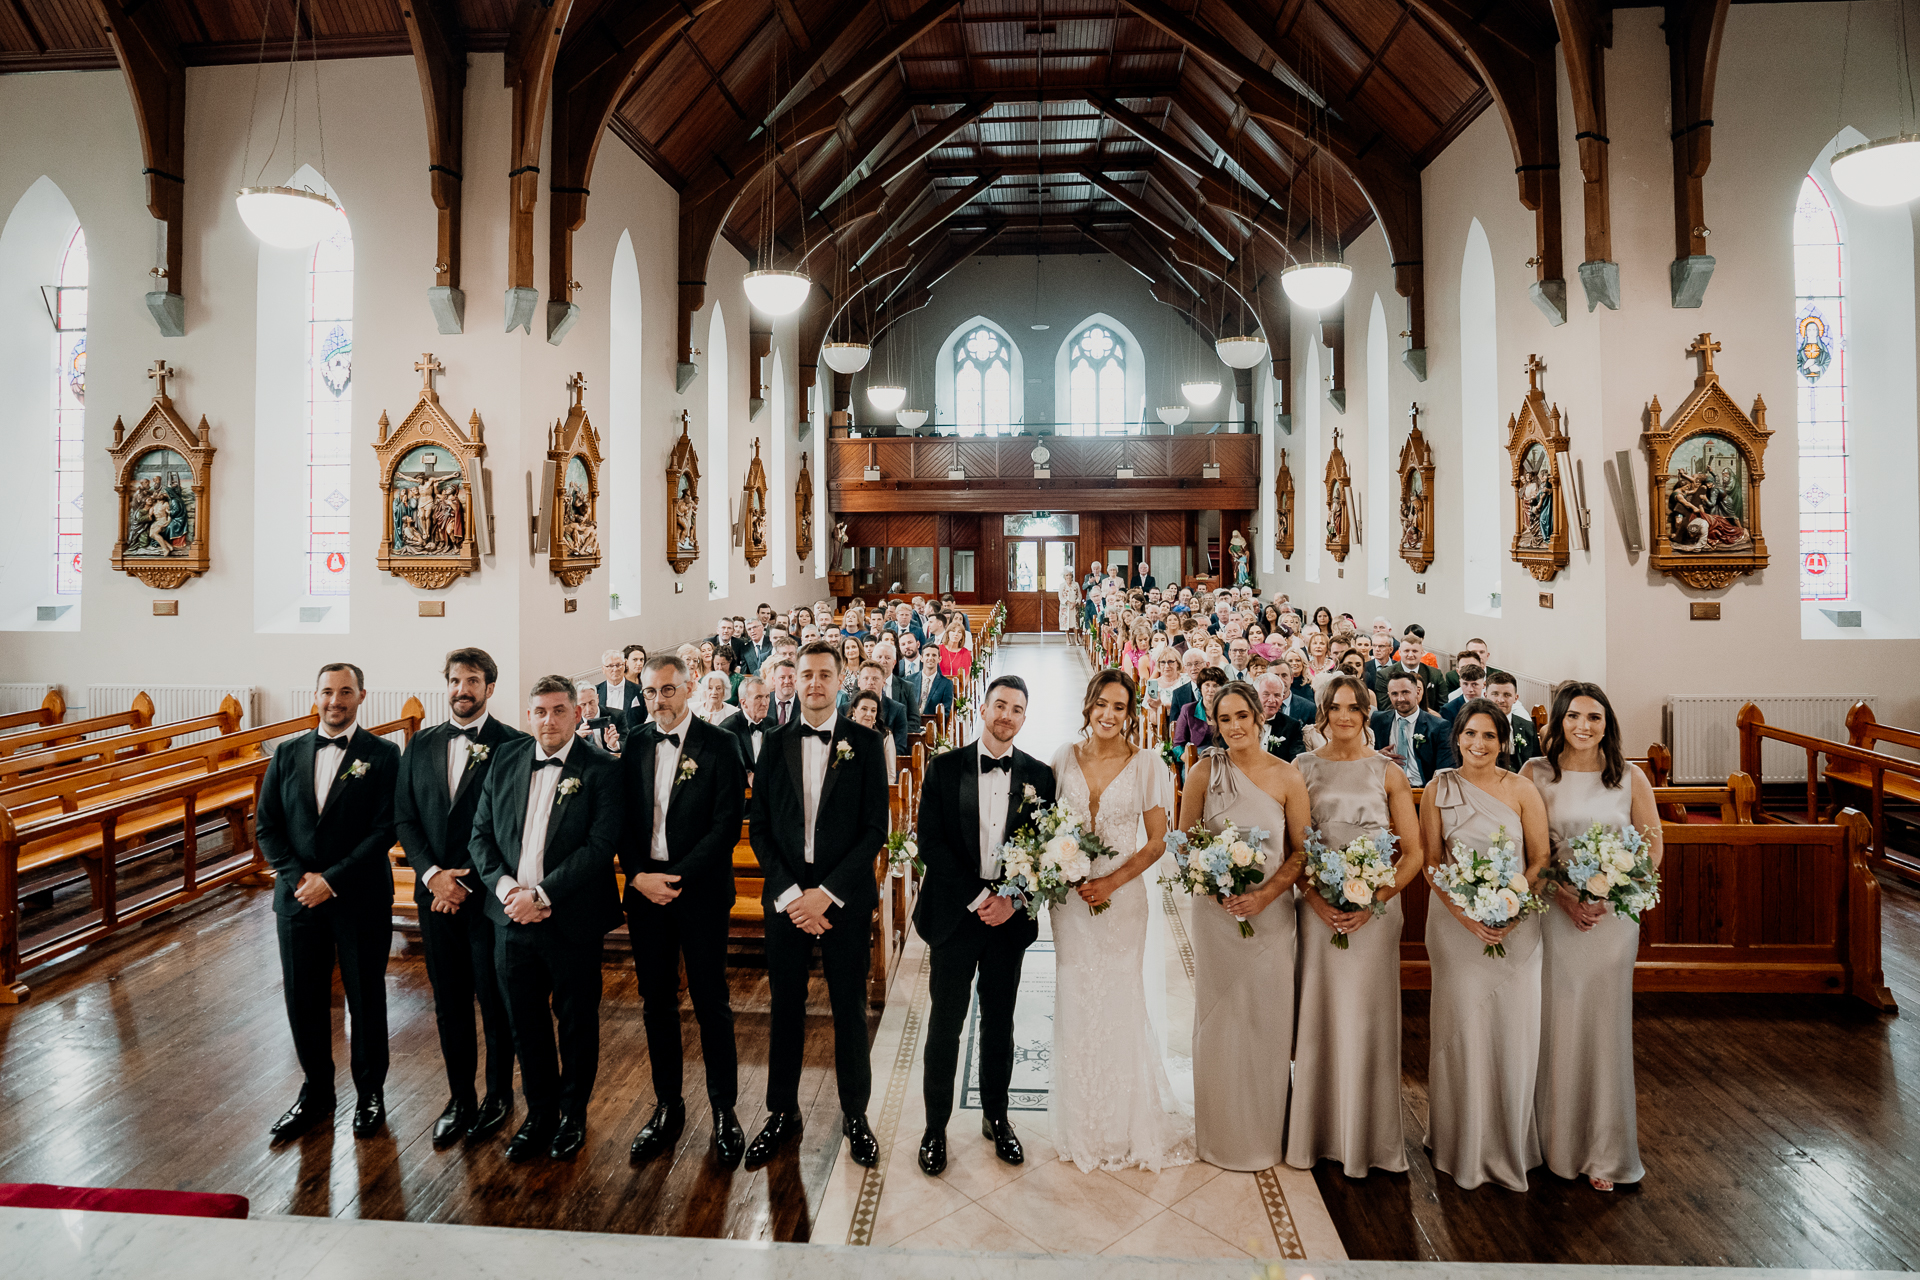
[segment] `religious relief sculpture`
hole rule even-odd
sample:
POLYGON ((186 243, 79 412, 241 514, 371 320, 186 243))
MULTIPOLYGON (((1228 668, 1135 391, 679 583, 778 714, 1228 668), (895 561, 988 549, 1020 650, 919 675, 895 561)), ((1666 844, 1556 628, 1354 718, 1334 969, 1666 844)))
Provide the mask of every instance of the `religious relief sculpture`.
POLYGON ((159 589, 175 589, 211 567, 206 495, 210 493, 210 464, 216 450, 210 444, 210 429, 203 414, 196 432, 187 425, 167 393, 166 381, 178 374, 159 359, 146 375, 158 384, 153 402, 131 433, 117 417, 109 453, 114 462, 118 507, 117 538, 112 551, 111 566, 159 589))
POLYGON ((760 456, 760 439, 755 437, 754 451, 743 489, 741 516, 744 527, 744 556, 749 567, 755 569, 768 552, 767 478, 760 456))
POLYGON ((1337 426, 1333 432, 1333 445, 1326 465, 1324 482, 1326 507, 1325 546, 1336 562, 1344 562, 1351 544, 1350 473, 1339 443, 1341 432, 1337 426))
POLYGON ((1294 548, 1294 522, 1295 488, 1285 449, 1282 449, 1276 471, 1275 488, 1275 507, 1276 513, 1275 546, 1283 559, 1290 559, 1294 548))
POLYGON ((1249 547, 1241 531, 1235 529, 1229 541, 1229 555, 1235 567, 1234 586, 1238 587, 1251 586, 1251 581, 1249 570, 1249 547))
POLYGON ((1511 548, 1511 557, 1540 582, 1550 582, 1569 562, 1569 524, 1559 456, 1571 446, 1557 404, 1549 408, 1537 377, 1545 367, 1531 354, 1525 368, 1530 384, 1519 413, 1508 420, 1508 444, 1515 509, 1515 533, 1511 548))
POLYGON ((698 459, 689 435, 689 416, 687 410, 681 410, 682 434, 675 443, 666 469, 667 529, 667 558, 675 573, 683 573, 700 555, 698 525, 700 473, 698 459))
POLYGON ((384 410, 379 420, 379 438, 375 445, 385 516, 377 562, 379 568, 424 589, 442 589, 480 567, 480 541, 475 513, 475 491, 482 482, 479 459, 485 450, 477 410, 470 416, 469 431, 463 431, 441 404, 433 379, 445 367, 426 352, 413 368, 424 377, 419 398, 396 431, 384 410))
POLYGON ((803 562, 812 554, 814 546, 813 507, 813 484, 808 465, 807 453, 803 452, 800 458, 800 469, 794 497, 795 505, 795 546, 798 559, 803 562))
POLYGON ((1430 447, 1418 425, 1419 407, 1415 402, 1409 409, 1411 429, 1399 457, 1400 523, 1399 555, 1417 573, 1424 573, 1434 558, 1434 457, 1430 447))
POLYGON ((1703 332, 1687 350, 1701 359, 1701 370, 1691 391, 1664 427, 1657 397, 1649 404, 1643 441, 1649 453, 1651 542, 1651 567, 1698 589, 1716 589, 1767 566, 1768 557, 1760 526, 1760 485, 1764 477, 1764 452, 1771 430, 1766 426, 1764 400, 1756 395, 1749 418, 1721 386, 1711 361, 1721 346, 1703 332))
POLYGON ((565 384, 573 394, 567 417, 550 431, 546 470, 553 523, 549 554, 549 568, 567 589, 576 588, 603 561, 597 521, 598 479, 602 461, 597 432, 592 426, 583 402, 586 380, 578 371, 565 384))

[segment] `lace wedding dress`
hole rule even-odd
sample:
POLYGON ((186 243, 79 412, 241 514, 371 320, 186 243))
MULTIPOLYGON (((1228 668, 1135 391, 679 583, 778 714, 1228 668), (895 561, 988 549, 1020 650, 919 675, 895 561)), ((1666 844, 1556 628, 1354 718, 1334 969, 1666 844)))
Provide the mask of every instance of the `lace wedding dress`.
MULTIPOLYGON (((1096 916, 1077 895, 1048 910, 1057 961, 1049 1117, 1052 1141, 1063 1159, 1070 1159, 1084 1172, 1139 1167, 1154 1171, 1195 1161, 1193 1118, 1181 1113, 1148 1012, 1144 976, 1150 874, 1130 880, 1112 895, 1110 908, 1096 916)), ((1094 876, 1106 874, 1137 852, 1145 841, 1141 814, 1158 806, 1172 816, 1173 788, 1166 766, 1153 751, 1138 751, 1104 790, 1095 822, 1096 833, 1117 855, 1095 861, 1094 876)), ((1052 760, 1060 800, 1085 821, 1092 808, 1088 784, 1069 743, 1052 760)))

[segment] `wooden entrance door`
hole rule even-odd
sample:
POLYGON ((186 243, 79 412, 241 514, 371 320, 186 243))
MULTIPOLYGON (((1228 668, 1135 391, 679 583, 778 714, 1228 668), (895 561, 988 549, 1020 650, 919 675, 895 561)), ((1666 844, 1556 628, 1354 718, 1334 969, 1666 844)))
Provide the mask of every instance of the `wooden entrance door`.
POLYGON ((1058 592, 1061 586, 1076 577, 1077 539, 1039 539, 1017 538, 1004 541, 1004 554, 1007 571, 1006 598, 1008 612, 1007 631, 1058 632, 1058 592))

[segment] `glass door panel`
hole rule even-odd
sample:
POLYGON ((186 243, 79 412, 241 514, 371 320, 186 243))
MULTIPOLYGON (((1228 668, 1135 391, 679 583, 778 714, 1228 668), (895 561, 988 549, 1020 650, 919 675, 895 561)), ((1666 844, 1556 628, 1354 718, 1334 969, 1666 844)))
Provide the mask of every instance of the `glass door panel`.
POLYGON ((1008 587, 1009 592, 1032 592, 1039 590, 1040 558, 1040 543, 1029 541, 1020 541, 1007 543, 1008 587))

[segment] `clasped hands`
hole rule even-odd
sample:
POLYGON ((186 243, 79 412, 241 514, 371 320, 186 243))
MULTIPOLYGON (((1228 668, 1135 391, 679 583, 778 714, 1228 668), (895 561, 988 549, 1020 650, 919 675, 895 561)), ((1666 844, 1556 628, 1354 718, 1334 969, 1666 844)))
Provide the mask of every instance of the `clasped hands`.
POLYGON ((824 889, 816 887, 803 891, 786 909, 786 913, 794 925, 810 935, 819 936, 832 927, 826 916, 826 911, 832 904, 832 900, 824 889))
POLYGON ((449 914, 457 912, 471 892, 458 878, 469 875, 471 869, 452 869, 440 868, 428 879, 427 885, 434 898, 429 909, 434 912, 449 914))
POLYGON ((294 891, 295 898, 303 907, 312 908, 323 904, 335 896, 329 884, 320 874, 313 872, 306 872, 302 876, 294 891))
POLYGON ((1585 932, 1592 930, 1607 913, 1608 903, 1600 901, 1583 902, 1572 888, 1549 880, 1557 904, 1569 915, 1578 930, 1585 932))
POLYGON ((539 922, 551 916, 552 912, 550 907, 542 905, 532 889, 519 885, 510 891, 504 903, 506 913, 512 922, 524 925, 539 922))

